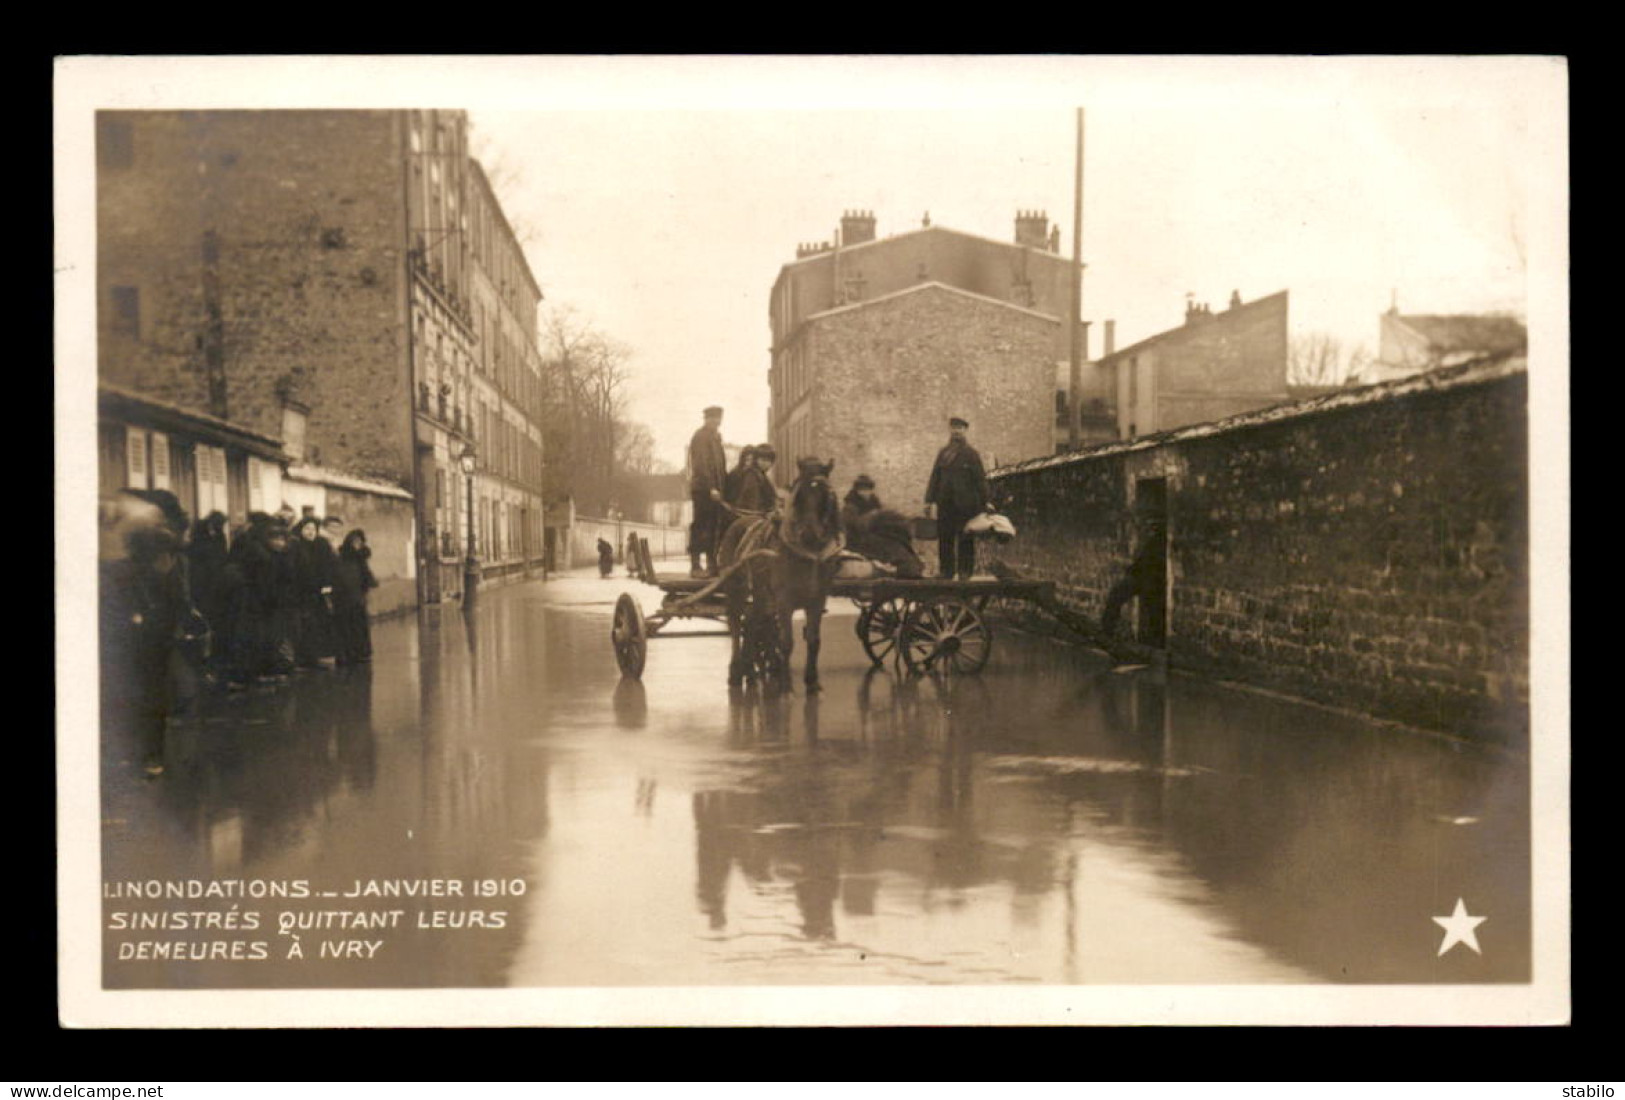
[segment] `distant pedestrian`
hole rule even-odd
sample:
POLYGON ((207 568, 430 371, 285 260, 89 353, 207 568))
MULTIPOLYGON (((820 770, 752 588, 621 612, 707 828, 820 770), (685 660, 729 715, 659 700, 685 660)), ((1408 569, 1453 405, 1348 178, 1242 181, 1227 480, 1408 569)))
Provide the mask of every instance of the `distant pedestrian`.
POLYGON ((1140 542, 1124 575, 1108 592, 1101 620, 1102 631, 1108 638, 1116 633, 1123 608, 1131 599, 1153 600, 1162 594, 1167 574, 1167 530, 1165 521, 1160 515, 1148 514, 1140 518, 1140 542))
POLYGON ((598 561, 601 577, 607 579, 612 575, 614 564, 614 546, 601 536, 597 540, 598 561))
POLYGON ((368 606, 368 592, 379 584, 370 568, 370 551, 364 530, 354 529, 346 535, 337 553, 333 576, 333 606, 336 661, 341 666, 369 662, 372 655, 368 606))
POLYGON ((968 579, 975 573, 975 539, 963 533, 964 523, 990 507, 990 491, 980 454, 967 442, 969 423, 961 417, 954 417, 949 420, 950 439, 937 456, 925 497, 927 517, 935 508, 938 537, 939 575, 944 578, 968 579))
POLYGON ((719 430, 723 417, 723 408, 711 405, 703 411, 703 423, 690 440, 688 466, 693 518, 690 528, 689 549, 691 561, 691 575, 694 579, 717 576, 716 551, 724 514, 722 507, 727 474, 725 451, 719 430))
POLYGON ((623 554, 623 561, 629 578, 637 576, 638 567, 641 555, 637 532, 628 532, 623 554))

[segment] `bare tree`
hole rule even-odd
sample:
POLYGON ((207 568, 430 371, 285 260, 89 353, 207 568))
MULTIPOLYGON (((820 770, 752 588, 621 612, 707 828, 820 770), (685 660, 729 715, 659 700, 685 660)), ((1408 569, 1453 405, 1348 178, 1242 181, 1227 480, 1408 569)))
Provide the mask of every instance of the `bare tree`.
POLYGON ((653 464, 653 438, 648 429, 625 418, 631 352, 627 346, 598 330, 570 306, 552 308, 544 318, 542 340, 545 362, 544 406, 551 493, 570 492, 583 512, 602 515, 609 509, 628 471, 646 472, 653 464))
POLYGON ((502 205, 502 211, 521 246, 539 243, 541 234, 536 226, 517 212, 518 208, 513 200, 527 186, 524 170, 507 152, 497 146, 487 134, 478 131, 470 118, 468 125, 470 153, 479 164, 502 205))
POLYGON ((1294 337, 1289 346, 1287 381, 1292 386, 1339 386, 1344 384, 1356 366, 1362 366, 1371 359, 1363 344, 1346 353, 1339 339, 1323 332, 1313 332, 1294 337))

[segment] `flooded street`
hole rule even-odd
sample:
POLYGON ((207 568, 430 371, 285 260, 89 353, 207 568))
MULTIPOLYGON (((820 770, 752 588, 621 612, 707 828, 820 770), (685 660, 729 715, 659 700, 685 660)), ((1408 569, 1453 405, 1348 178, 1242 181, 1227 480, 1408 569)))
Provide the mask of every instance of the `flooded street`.
POLYGON ((1522 982, 1530 980, 1529 792, 1526 760, 1155 670, 1116 672, 1102 655, 1002 628, 984 673, 945 681, 872 668, 852 630, 856 609, 838 600, 825 624, 821 692, 776 698, 726 688, 727 638, 679 636, 714 624, 677 624, 652 641, 642 682, 621 679, 608 638, 614 597, 632 590, 648 612, 660 593, 634 581, 579 573, 483 591, 470 617, 454 607, 375 625, 372 666, 302 675, 288 685, 208 698, 171 732, 168 773, 146 782, 123 745, 103 754, 104 984, 115 988, 1072 983, 1522 982), (278 895, 154 900, 138 883, 260 883, 278 895), (1440 956, 1441 926, 1460 897, 1476 916, 1478 954, 1461 944, 1440 956), (205 931, 176 912, 254 912, 256 928, 205 931), (237 942, 214 956, 165 957, 152 943, 237 942))

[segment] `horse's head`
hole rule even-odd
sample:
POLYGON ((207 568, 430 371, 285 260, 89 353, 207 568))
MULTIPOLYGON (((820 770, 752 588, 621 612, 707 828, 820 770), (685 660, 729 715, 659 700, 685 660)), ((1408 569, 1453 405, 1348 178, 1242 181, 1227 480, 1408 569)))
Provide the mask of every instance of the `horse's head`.
POLYGON ((798 459, 798 475, 790 490, 790 498, 784 525, 784 541, 801 555, 823 558, 833 555, 841 543, 840 512, 838 496, 830 481, 834 460, 821 460, 814 458, 798 459))

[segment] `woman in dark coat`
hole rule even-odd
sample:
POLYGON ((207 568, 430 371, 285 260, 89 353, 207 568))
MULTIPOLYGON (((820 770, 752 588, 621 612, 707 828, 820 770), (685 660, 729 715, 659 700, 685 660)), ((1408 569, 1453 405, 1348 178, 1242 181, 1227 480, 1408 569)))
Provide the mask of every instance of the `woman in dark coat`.
POLYGON ((757 448, 751 444, 742 448, 737 464, 726 476, 724 484, 724 501, 737 508, 742 486, 748 471, 754 468, 757 448))
POLYGON ((770 471, 776 460, 776 449, 770 444, 763 443, 755 447, 751 465, 743 468, 736 496, 729 501, 741 512, 764 513, 773 511, 778 506, 778 496, 773 484, 770 471))
POLYGON ((371 658, 370 627, 367 604, 369 591, 379 585, 369 565, 370 553, 364 530, 354 529, 346 535, 336 557, 333 573, 333 624, 337 662, 340 666, 368 662, 371 658))
POLYGON ((321 537, 321 523, 313 516, 302 519, 295 527, 291 550, 298 593, 294 610, 297 665, 303 669, 321 668, 321 661, 334 655, 331 600, 335 559, 333 547, 321 537))
POLYGON ((843 501, 842 522, 848 548, 871 559, 892 566, 901 578, 920 578, 923 574, 923 564, 914 551, 912 533, 907 518, 898 512, 884 507, 875 492, 875 481, 866 475, 859 475, 843 501))

